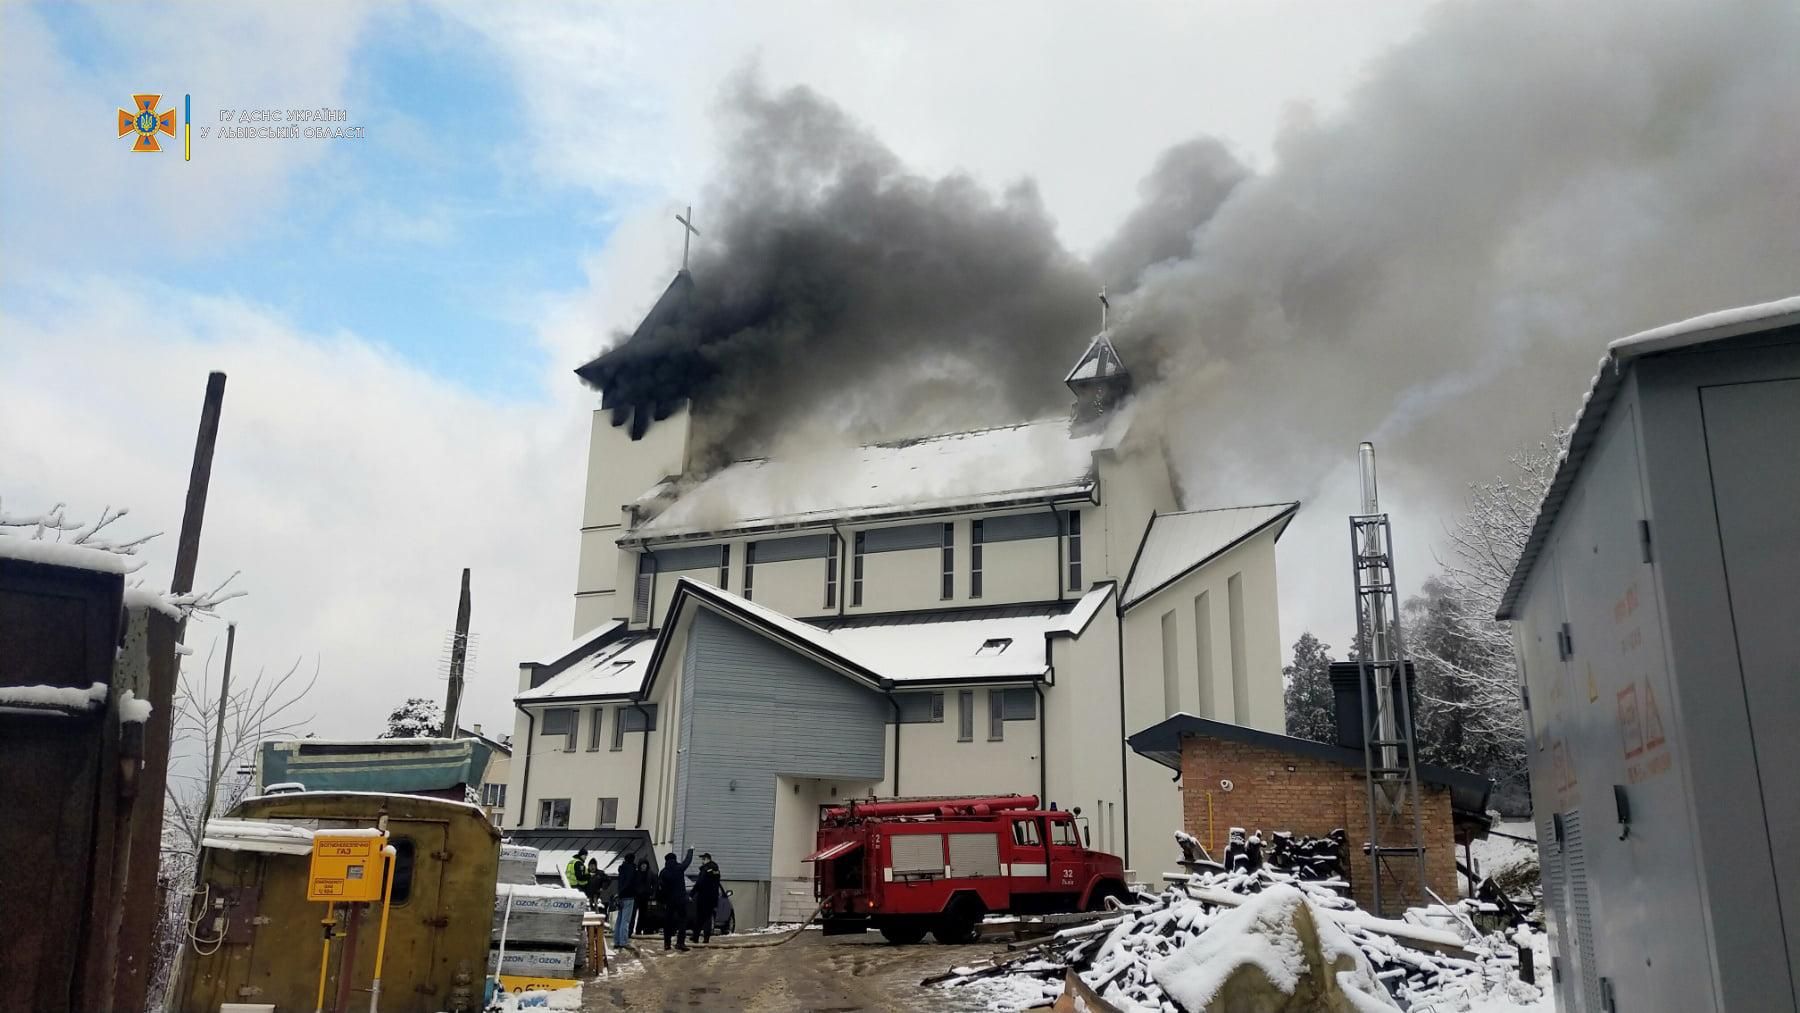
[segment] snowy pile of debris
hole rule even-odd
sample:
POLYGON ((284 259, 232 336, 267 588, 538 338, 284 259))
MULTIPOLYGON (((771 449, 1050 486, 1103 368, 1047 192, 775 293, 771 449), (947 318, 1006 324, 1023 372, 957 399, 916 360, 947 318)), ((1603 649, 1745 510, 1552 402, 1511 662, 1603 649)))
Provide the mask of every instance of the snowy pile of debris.
POLYGON ((1104 920, 1063 930, 1045 943, 984 969, 966 969, 941 983, 949 987, 993 980, 993 991, 1008 998, 995 1006, 1026 1008, 1060 994, 1063 975, 1072 970, 1098 998, 1120 1009, 1197 1013, 1227 1010, 1326 1010, 1353 1013, 1399 1009, 1511 1011, 1550 1010, 1549 997, 1519 977, 1520 947, 1534 950, 1534 966, 1547 967, 1544 937, 1525 926, 1485 936, 1477 931, 1460 906, 1413 909, 1402 919, 1375 918, 1341 894, 1348 886, 1341 880, 1309 881, 1267 867, 1250 871, 1215 871, 1176 877, 1160 895, 1139 894, 1139 902, 1104 920))

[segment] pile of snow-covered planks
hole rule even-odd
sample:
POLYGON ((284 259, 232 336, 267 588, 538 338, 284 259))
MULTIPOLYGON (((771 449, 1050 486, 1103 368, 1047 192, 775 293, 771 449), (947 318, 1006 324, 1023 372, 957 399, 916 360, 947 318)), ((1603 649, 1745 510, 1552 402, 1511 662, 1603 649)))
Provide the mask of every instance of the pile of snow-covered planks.
POLYGON ((1447 1009, 1480 1002, 1483 1009, 1551 1009, 1541 990, 1518 979, 1518 947, 1537 949, 1536 967, 1547 968, 1543 936, 1528 929, 1483 936, 1475 933, 1462 912, 1439 907, 1411 910, 1404 919, 1380 919, 1356 907, 1339 881, 1305 881, 1267 867, 1249 872, 1213 872, 1177 877, 1160 895, 1144 894, 1109 920, 1071 928, 1003 963, 954 975, 941 984, 962 985, 988 978, 1011 995, 1030 995, 1034 978, 1046 994, 1069 969, 1097 994, 1120 1009, 1195 1012, 1246 1007, 1252 992, 1271 1009, 1407 1009, 1434 1002, 1447 1009))

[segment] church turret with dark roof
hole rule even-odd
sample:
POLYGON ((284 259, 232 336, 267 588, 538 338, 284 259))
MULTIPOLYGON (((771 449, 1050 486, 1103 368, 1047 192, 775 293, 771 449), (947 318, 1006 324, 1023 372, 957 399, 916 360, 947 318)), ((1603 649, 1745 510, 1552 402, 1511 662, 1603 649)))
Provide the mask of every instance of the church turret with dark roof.
POLYGON ((1131 378, 1109 337, 1110 331, 1104 329, 1091 340, 1086 350, 1064 381, 1076 397, 1075 420, 1077 424, 1092 422, 1117 408, 1131 393, 1131 378))

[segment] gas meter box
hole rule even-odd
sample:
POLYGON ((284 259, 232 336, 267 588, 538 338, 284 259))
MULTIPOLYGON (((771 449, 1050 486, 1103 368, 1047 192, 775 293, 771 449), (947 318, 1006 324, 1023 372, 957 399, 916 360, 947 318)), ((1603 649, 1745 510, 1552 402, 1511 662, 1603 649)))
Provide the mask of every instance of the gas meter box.
POLYGON ((387 843, 386 835, 374 830, 353 831, 321 831, 314 835, 307 895, 308 901, 363 902, 381 901, 383 892, 383 849, 387 843))

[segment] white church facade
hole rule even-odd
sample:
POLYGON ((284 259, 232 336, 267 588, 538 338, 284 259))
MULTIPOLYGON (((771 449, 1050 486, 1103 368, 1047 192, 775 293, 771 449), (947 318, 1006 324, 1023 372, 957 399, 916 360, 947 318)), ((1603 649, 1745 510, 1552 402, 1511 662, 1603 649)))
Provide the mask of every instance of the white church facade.
POLYGON ((1119 853, 1139 876, 1154 877, 1172 862, 1182 800, 1166 769, 1125 749, 1125 736, 1180 711, 1277 732, 1283 729, 1282 647, 1277 622, 1275 546, 1298 503, 1181 510, 1160 443, 1130 437, 1129 378, 1103 333, 1068 377, 1077 405, 1064 417, 785 459, 742 460, 697 477, 692 456, 707 423, 705 404, 689 401, 634 425, 603 403, 593 416, 572 644, 520 666, 508 828, 642 828, 661 851, 710 850, 733 887, 741 925, 802 917, 812 909, 810 853, 819 806, 850 797, 1027 793, 1083 814, 1094 847, 1119 853))

